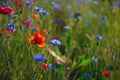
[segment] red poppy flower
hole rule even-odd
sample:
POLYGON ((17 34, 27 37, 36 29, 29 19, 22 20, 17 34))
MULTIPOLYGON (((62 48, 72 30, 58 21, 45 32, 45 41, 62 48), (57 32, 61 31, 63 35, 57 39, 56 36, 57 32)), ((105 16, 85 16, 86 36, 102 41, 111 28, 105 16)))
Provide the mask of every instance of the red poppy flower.
POLYGON ((4 29, 4 32, 8 34, 11 34, 12 32, 12 30, 4 29))
POLYGON ((9 1, 8 4, 11 5, 13 4, 12 1, 9 1))
POLYGON ((48 35, 48 31, 45 29, 44 29, 41 31, 43 35, 47 36, 48 35))
POLYGON ((103 76, 108 77, 110 76, 110 72, 108 71, 104 71, 102 74, 103 76))
POLYGON ((12 37, 11 36, 12 30, 4 29, 4 31, 7 35, 8 38, 12 37))
POLYGON ((11 8, 9 8, 5 6, 0 6, 0 14, 10 14, 14 13, 13 9, 11 8))
POLYGON ((37 20, 38 20, 39 15, 37 14, 33 14, 33 18, 37 20))
POLYGON ((36 24, 35 26, 36 30, 39 30, 40 29, 40 25, 36 24))
POLYGON ((0 31, 0 35, 2 35, 2 33, 4 32, 0 31))
POLYGON ((18 7, 21 8, 23 7, 23 3, 21 2, 17 2, 18 7))
POLYGON ((44 47, 45 45, 46 38, 40 33, 38 32, 33 35, 35 36, 32 36, 29 40, 30 44, 36 44, 40 47, 44 47))
POLYGON ((42 70, 45 72, 47 68, 48 65, 45 63, 44 62, 41 66, 42 70))
POLYGON ((26 22, 26 26, 29 27, 31 24, 31 22, 26 22))
POLYGON ((31 26, 32 22, 32 20, 28 19, 27 20, 26 18, 25 23, 27 27, 31 26))
POLYGON ((20 2, 18 1, 20 0, 15 0, 16 3, 20 2))
POLYGON ((32 0, 33 5, 35 2, 35 0, 32 0))

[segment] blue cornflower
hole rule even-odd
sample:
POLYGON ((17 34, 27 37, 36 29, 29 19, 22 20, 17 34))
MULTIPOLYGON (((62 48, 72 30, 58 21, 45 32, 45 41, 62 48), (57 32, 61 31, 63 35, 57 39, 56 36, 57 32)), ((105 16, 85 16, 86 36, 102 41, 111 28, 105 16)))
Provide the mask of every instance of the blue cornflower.
POLYGON ((92 56, 92 61, 97 62, 99 60, 97 58, 93 57, 92 56))
POLYGON ((56 3, 55 2, 51 2, 51 4, 53 7, 56 3))
POLYGON ((41 13, 41 14, 46 15, 50 14, 46 11, 44 9, 41 13))
POLYGON ((13 32, 16 32, 16 28, 13 28, 13 32))
POLYGON ((60 6, 56 3, 55 2, 51 2, 51 4, 57 11, 61 11, 61 10, 60 6))
POLYGON ((102 36, 98 35, 96 35, 96 38, 100 40, 100 41, 104 41, 104 38, 102 36))
POLYGON ((37 54, 36 53, 33 57, 34 60, 40 62, 44 62, 46 59, 44 56, 37 54))
POLYGON ((84 0, 85 3, 89 3, 91 0, 84 0))
POLYGON ((14 24, 10 23, 6 26, 8 26, 8 30, 12 30, 14 33, 16 31, 16 27, 15 29, 14 24))
POLYGON ((32 22, 32 20, 30 19, 25 20, 28 22, 32 22))
POLYGON ((72 12, 70 11, 67 12, 68 16, 72 17, 70 16, 72 16, 72 12))
POLYGON ((63 28, 64 30, 68 30, 69 28, 69 26, 64 26, 63 28))
POLYGON ((106 16, 102 16, 102 22, 105 26, 107 24, 107 20, 106 16))
POLYGON ((37 12, 42 13, 44 11, 43 8, 39 8, 39 11, 37 12))
POLYGON ((57 23, 61 23, 63 21, 60 19, 56 19, 55 22, 57 23))
POLYGON ((37 11, 39 11, 41 9, 38 7, 33 8, 37 11))
POLYGON ((88 24, 90 23, 90 21, 86 19, 86 20, 83 21, 88 24))
POLYGON ((2 5, 5 6, 6 6, 5 2, 2 2, 2 5))
POLYGON ((8 25, 7 25, 9 30, 13 30, 14 28, 14 24, 9 23, 8 25))
POLYGON ((37 30, 36 27, 32 27, 31 30, 36 31, 37 30))
POLYGON ((19 15, 9 14, 9 17, 13 19, 16 19, 18 16, 19 15))
POLYGON ((8 27, 14 27, 14 24, 10 23, 9 22, 8 27))
POLYGON ((50 13, 48 12, 42 8, 37 7, 33 8, 38 12, 42 14, 43 15, 48 15, 50 13))
POLYGON ((51 44, 55 46, 60 46, 61 44, 62 43, 58 40, 54 39, 50 41, 50 45, 51 44))
POLYGON ((98 1, 94 1, 93 4, 97 5, 98 3, 98 1))
POLYGON ((117 8, 119 8, 120 6, 120 2, 115 2, 114 6, 117 8))
POLYGON ((91 76, 91 74, 90 73, 86 73, 84 74, 85 78, 90 78, 91 76))
POLYGON ((14 18, 14 14, 10 14, 8 15, 12 18, 14 18))
POLYGON ((32 2, 28 1, 25 2, 26 6, 28 6, 32 5, 32 2))
POLYGON ((52 64, 48 64, 48 68, 50 69, 54 69, 54 65, 52 64))
POLYGON ((7 2, 2 1, 2 5, 9 8, 11 7, 5 3, 7 2))

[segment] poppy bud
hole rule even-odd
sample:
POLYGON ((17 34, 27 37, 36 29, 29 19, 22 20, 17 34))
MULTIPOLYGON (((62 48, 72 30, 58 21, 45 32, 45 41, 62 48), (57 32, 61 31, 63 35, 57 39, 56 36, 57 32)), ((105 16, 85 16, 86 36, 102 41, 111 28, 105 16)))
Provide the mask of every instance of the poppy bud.
POLYGON ((108 71, 104 71, 102 74, 103 76, 108 77, 110 76, 110 72, 108 71))

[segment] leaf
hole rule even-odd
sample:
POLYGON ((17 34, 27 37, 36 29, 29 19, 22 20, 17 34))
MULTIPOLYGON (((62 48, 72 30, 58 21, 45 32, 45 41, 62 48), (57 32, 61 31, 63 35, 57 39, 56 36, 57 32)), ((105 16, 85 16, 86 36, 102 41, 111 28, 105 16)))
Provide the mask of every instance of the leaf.
POLYGON ((89 59, 82 60, 82 62, 78 65, 81 66, 85 66, 92 62, 92 61, 89 57, 89 59))
POLYGON ((77 64, 77 62, 75 61, 73 61, 72 65, 73 69, 77 64))
POLYGON ((80 76, 77 80, 84 80, 84 76, 80 76))
POLYGON ((82 61, 85 57, 85 55, 83 55, 79 57, 81 58, 79 59, 82 59, 82 61))
POLYGON ((78 62, 74 61, 73 60, 72 67, 73 67, 76 68, 74 67, 86 66, 87 65, 92 61, 91 58, 87 59, 85 59, 85 55, 83 55, 79 57, 78 62))

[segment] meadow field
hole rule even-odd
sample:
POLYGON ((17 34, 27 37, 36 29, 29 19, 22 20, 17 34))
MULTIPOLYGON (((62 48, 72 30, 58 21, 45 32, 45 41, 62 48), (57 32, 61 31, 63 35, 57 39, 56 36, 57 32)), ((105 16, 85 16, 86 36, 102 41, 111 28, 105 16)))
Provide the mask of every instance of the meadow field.
POLYGON ((0 0, 0 80, 120 80, 120 0, 0 0))

